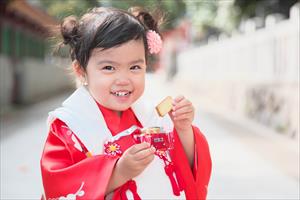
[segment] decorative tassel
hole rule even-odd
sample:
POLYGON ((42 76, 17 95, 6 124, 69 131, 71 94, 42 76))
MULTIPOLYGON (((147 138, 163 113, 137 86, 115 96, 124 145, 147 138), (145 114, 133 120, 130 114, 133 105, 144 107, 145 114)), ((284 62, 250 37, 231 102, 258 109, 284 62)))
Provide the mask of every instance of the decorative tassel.
POLYGON ((121 191, 120 196, 121 196, 121 200, 128 200, 127 196, 126 195, 127 188, 125 188, 125 189, 121 191))
POLYGON ((131 179, 128 183, 128 187, 131 192, 132 192, 134 199, 135 200, 141 200, 140 196, 138 195, 137 190, 136 182, 132 180, 131 179))
POLYGON ((141 200, 140 196, 138 195, 137 190, 136 182, 132 180, 129 180, 123 187, 121 193, 121 199, 124 200, 128 200, 126 193, 127 190, 130 190, 132 192, 134 200, 141 200))
POLYGON ((180 190, 178 185, 176 181, 174 176, 175 174, 174 170, 174 166, 173 163, 170 163, 168 164, 164 167, 165 171, 165 172, 169 178, 170 180, 173 191, 173 194, 177 196, 181 195, 180 194, 180 190))
POLYGON ((179 175, 174 172, 175 174, 175 175, 178 185, 180 191, 183 191, 183 183, 182 185, 183 181, 183 180, 179 178, 181 177, 177 176, 179 175))

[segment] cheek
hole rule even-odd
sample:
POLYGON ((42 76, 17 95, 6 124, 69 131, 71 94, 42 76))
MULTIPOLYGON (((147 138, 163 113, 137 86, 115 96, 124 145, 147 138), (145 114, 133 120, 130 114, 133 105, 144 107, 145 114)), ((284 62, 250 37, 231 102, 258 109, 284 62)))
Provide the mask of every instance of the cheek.
POLYGON ((138 91, 143 92, 145 87, 145 78, 143 77, 138 78, 140 79, 135 80, 135 86, 138 91))
POLYGON ((103 94, 108 90, 110 89, 111 84, 111 80, 104 77, 98 76, 93 76, 95 77, 90 77, 89 83, 90 89, 91 89, 96 93, 99 95, 99 94, 103 93, 103 94))
POLYGON ((102 74, 101 71, 94 69, 90 70, 88 70, 88 75, 89 83, 92 85, 97 85, 101 86, 102 84, 107 82, 108 80, 109 82, 109 78, 102 74))

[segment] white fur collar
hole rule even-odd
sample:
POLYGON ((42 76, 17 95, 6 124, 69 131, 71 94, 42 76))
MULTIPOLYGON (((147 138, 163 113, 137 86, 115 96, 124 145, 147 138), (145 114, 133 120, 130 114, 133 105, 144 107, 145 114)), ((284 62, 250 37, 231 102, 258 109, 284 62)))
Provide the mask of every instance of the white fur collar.
MULTIPOLYGON (((61 107, 49 113, 48 122, 49 128, 54 119, 58 118, 67 124, 67 125, 77 136, 84 144, 93 155, 95 155, 103 153, 103 146, 104 142, 111 138, 112 135, 107 126, 104 119, 102 114, 97 105, 95 101, 86 88, 83 86, 77 89, 71 96, 64 101, 61 107)), ((172 124, 170 118, 166 116, 162 118, 159 117, 155 110, 155 106, 157 102, 151 103, 150 98, 143 95, 132 107, 133 112, 134 112, 138 119, 144 127, 158 126, 162 126, 166 131, 172 131, 172 124)))

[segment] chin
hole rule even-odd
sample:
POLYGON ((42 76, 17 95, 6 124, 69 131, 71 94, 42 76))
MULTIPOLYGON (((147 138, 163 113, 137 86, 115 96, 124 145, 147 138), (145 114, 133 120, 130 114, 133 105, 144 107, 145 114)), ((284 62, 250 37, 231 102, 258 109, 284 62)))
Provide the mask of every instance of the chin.
POLYGON ((120 106, 118 107, 117 107, 113 110, 120 111, 124 111, 130 108, 130 106, 120 106))

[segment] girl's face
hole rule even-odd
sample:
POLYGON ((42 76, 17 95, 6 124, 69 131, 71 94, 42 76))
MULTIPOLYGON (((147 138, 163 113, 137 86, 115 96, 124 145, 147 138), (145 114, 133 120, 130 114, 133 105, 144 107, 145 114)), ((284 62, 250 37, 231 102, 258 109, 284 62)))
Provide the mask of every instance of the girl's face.
POLYGON ((97 101, 99 103, 105 107, 118 112, 126 110, 141 96, 144 90, 145 82, 146 65, 144 45, 142 40, 133 40, 116 47, 105 50, 99 49, 94 49, 88 62, 86 70, 87 80, 88 85, 87 86, 91 94, 97 101))

